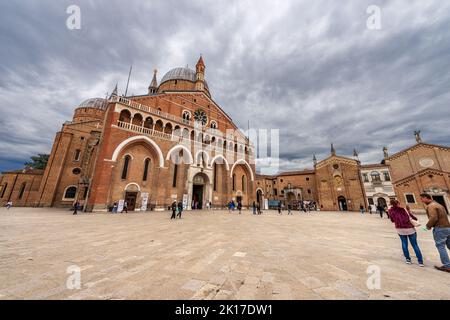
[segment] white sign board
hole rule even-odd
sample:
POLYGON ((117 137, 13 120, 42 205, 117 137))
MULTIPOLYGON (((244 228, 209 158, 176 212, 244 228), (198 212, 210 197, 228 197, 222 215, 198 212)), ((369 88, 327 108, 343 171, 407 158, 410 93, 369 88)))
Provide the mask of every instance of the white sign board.
POLYGON ((188 194, 184 194, 183 197, 183 209, 186 210, 187 210, 188 204, 188 194))
POLYGON ((125 200, 119 200, 118 205, 118 211, 116 212, 120 213, 122 212, 124 208, 125 200))
POLYGON ((141 211, 147 211, 148 202, 149 194, 150 193, 143 193, 141 194, 142 200, 141 207, 141 211))

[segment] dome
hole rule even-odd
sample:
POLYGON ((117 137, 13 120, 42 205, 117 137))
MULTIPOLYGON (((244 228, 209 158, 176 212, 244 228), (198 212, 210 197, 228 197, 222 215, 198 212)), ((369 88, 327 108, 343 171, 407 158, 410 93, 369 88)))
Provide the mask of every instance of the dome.
POLYGON ((89 99, 81 103, 77 108, 93 108, 102 110, 106 110, 107 108, 107 100, 103 98, 91 98, 93 99, 89 99))
POLYGON ((165 74, 161 81, 161 84, 167 81, 174 80, 187 80, 193 82, 197 81, 196 80, 196 73, 195 71, 188 68, 174 68, 165 74))

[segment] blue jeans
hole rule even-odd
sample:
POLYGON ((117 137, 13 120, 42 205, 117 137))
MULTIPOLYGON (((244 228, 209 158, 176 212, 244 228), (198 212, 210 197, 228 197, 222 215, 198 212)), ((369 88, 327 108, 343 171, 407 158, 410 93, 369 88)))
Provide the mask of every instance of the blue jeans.
POLYGON ((433 236, 439 253, 441 261, 444 267, 450 268, 450 261, 449 256, 447 252, 447 247, 450 251, 450 228, 434 228, 433 232, 433 236))
POLYGON ((408 244, 408 238, 413 248, 419 263, 422 264, 423 262, 423 257, 417 242, 417 233, 414 234, 406 236, 402 235, 399 235, 401 239, 403 252, 406 259, 410 261, 411 261, 411 258, 409 253, 408 244))

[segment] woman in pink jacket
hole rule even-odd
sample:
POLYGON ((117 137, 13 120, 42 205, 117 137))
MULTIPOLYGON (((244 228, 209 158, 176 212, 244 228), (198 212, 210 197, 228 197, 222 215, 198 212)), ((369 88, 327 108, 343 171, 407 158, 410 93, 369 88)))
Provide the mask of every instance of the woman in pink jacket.
POLYGON ((416 256, 418 260, 419 266, 424 267, 423 261, 423 257, 421 251, 417 242, 417 233, 414 226, 411 221, 412 219, 416 221, 419 220, 410 212, 404 208, 401 207, 399 201, 395 200, 390 200, 391 207, 389 210, 389 216, 392 222, 393 222, 401 240, 403 252, 406 259, 406 264, 412 264, 411 259, 409 252, 408 245, 408 238, 415 252, 416 256))

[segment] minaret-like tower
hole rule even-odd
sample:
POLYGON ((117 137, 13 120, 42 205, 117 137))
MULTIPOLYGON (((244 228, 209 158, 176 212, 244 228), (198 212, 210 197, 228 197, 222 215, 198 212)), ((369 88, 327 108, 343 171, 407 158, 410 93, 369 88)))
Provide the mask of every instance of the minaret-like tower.
POLYGON ((155 69, 154 72, 153 78, 151 83, 149 87, 149 95, 151 95, 156 94, 158 89, 157 76, 157 69, 155 69))
POLYGON ((205 65, 202 56, 200 56, 196 66, 196 90, 200 91, 204 91, 205 87, 204 80, 205 82, 205 65))

